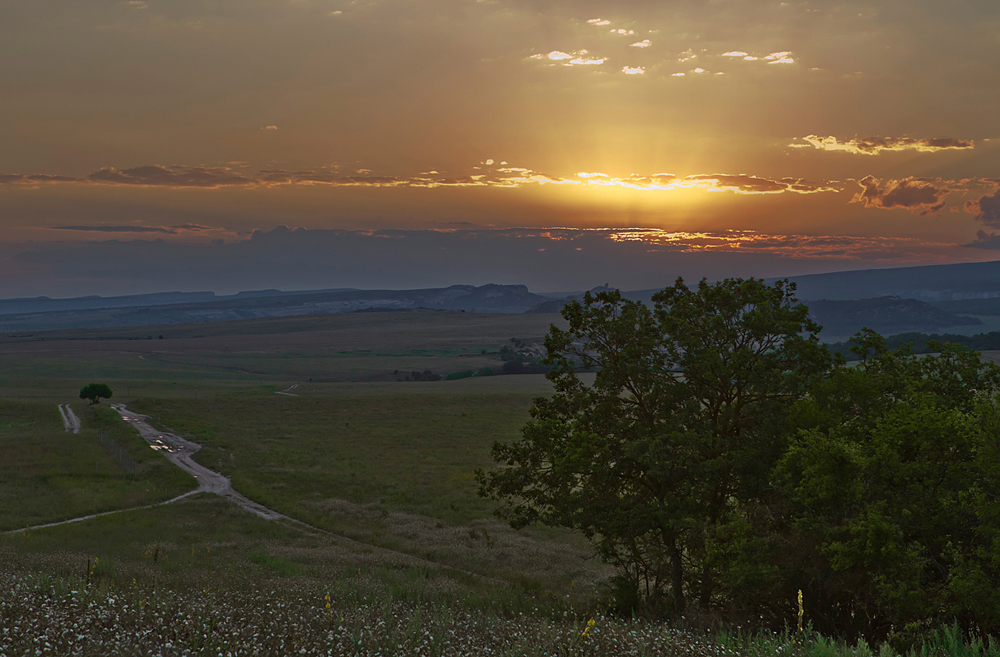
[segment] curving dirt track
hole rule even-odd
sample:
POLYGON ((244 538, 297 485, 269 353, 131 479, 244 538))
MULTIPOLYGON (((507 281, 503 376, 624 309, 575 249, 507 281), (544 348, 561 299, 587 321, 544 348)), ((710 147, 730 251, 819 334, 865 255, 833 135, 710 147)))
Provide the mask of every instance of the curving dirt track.
MULTIPOLYGON (((485 580, 500 582, 496 579, 463 569, 439 563, 396 550, 367 543, 322 529, 272 510, 249 499, 234 490, 228 478, 195 462, 192 457, 202 446, 170 432, 156 430, 147 421, 149 417, 129 410, 124 404, 111 404, 123 419, 133 425, 152 448, 162 452, 170 461, 196 478, 198 482, 198 488, 166 501, 148 505, 115 510, 83 516, 62 521, 27 527, 0 533, 12 534, 79 522, 103 516, 136 510, 153 508, 179 501, 193 495, 204 492, 216 494, 228 498, 247 511, 265 519, 285 521, 308 533, 319 534, 339 542, 395 555, 415 564, 431 565, 435 567, 485 580)), ((60 411, 64 419, 64 426, 68 416, 75 420, 76 433, 79 431, 80 421, 66 404, 67 417, 61 404, 60 411)))
POLYGON ((196 478, 198 482, 198 488, 191 493, 206 492, 226 497, 248 511, 268 520, 282 519, 295 520, 250 500, 233 489, 228 478, 197 463, 192 457, 201 448, 201 444, 195 443, 175 434, 157 430, 147 423, 148 416, 131 411, 122 404, 115 404, 111 406, 118 412, 124 420, 135 427, 152 448, 162 452, 173 463, 196 478))
POLYGON ((69 404, 59 404, 58 408, 63 422, 65 431, 79 434, 82 425, 78 416, 76 416, 69 404))

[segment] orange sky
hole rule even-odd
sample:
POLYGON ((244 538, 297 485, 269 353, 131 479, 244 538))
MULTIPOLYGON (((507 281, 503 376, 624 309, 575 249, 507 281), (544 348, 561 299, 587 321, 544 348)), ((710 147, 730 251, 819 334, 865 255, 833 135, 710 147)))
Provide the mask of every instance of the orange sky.
MULTIPOLYGON (((517 240, 509 228, 647 228, 632 239, 691 255, 712 250, 744 256, 737 267, 721 256, 702 260, 704 276, 767 274, 993 259, 1000 244, 1000 127, 1000 6, 993 0, 806 1, 696 0, 553 1, 529 0, 77 0, 73 1, 0 4, 0 294, 75 293, 53 270, 24 270, 22 254, 76 248, 113 239, 124 245, 152 238, 189 245, 238 242, 279 225, 312 229, 435 231, 455 227, 517 240), (835 242, 844 248, 827 252, 815 245, 835 242)), ((650 288, 675 274, 702 271, 666 258, 641 266, 650 288)), ((520 281, 515 260, 505 280, 545 288, 575 279, 537 275, 520 281)), ((608 277, 628 269, 632 256, 611 257, 622 241, 608 238, 608 277)), ((284 286, 336 285, 334 274, 311 283, 306 275, 284 286)), ((145 291, 96 279, 89 284, 107 291, 145 291)), ((473 268, 459 283, 502 275, 473 268)), ((208 289, 217 286, 208 274, 188 285, 208 289)), ((593 283, 581 265, 579 288, 593 283)))

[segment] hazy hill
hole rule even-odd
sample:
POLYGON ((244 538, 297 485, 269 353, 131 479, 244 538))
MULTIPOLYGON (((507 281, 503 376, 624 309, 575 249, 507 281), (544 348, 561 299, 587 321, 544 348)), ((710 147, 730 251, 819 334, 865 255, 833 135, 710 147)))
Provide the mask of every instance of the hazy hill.
POLYGON ((547 299, 530 292, 525 286, 488 284, 481 286, 462 285, 422 290, 342 290, 270 294, 250 293, 185 303, 156 305, 152 304, 121 307, 90 308, 4 315, 0 319, 0 331, 131 326, 231 320, 286 316, 381 310, 453 310, 494 313, 522 313, 547 299))
POLYGON ((885 335, 916 331, 927 332, 955 326, 982 325, 982 321, 976 318, 951 313, 918 300, 890 296, 864 300, 819 300, 807 302, 812 318, 823 327, 822 338, 827 341, 852 335, 863 328, 867 327, 885 335))
POLYGON ((876 297, 893 296, 931 301, 944 301, 970 299, 988 299, 1000 297, 1000 261, 985 262, 839 272, 789 277, 797 284, 797 296, 803 300, 825 299, 834 300, 865 299, 876 297))
POLYGON ((274 289, 241 292, 231 295, 217 295, 213 292, 168 292, 106 297, 95 295, 80 297, 56 299, 44 297, 4 299, 0 301, 0 315, 38 313, 62 311, 155 306, 213 302, 237 299, 324 293, 347 291, 351 288, 287 292, 274 289))
MULTIPOLYGON (((895 296, 855 300, 820 300, 806 301, 813 319, 823 327, 822 338, 829 341, 847 337, 866 327, 887 335, 912 331, 931 332, 950 327, 958 326, 981 325, 982 321, 974 317, 964 316, 916 299, 906 299, 895 296)), ((563 299, 546 301, 528 311, 535 313, 550 313, 559 312, 564 304, 570 301, 583 299, 581 294, 563 299)), ((656 290, 622 292, 623 298, 651 305, 651 297, 656 290)), ((594 292, 607 288, 595 288, 594 292)))

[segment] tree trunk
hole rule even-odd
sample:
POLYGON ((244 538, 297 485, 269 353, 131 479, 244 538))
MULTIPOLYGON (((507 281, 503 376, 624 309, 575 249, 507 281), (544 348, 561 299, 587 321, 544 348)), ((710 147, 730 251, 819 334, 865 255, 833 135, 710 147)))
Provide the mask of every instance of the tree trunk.
POLYGON ((683 588, 683 567, 681 557, 681 553, 676 544, 675 540, 670 541, 670 553, 672 565, 672 587, 674 598, 675 613, 682 614, 685 610, 686 603, 683 588))

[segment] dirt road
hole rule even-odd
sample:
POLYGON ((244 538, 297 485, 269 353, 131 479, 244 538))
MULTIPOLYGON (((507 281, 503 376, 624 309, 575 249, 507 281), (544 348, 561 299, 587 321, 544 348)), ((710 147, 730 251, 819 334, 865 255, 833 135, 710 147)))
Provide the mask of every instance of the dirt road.
POLYGON ((198 488, 195 492, 207 492, 226 497, 251 513, 270 520, 290 518, 250 500, 234 490, 228 478, 197 463, 192 457, 201 448, 200 444, 195 443, 175 434, 157 430, 147 423, 148 417, 129 410, 122 404, 115 404, 111 407, 120 413, 123 419, 133 425, 152 448, 162 452, 166 457, 183 470, 196 478, 198 482, 198 488))
MULTIPOLYGON (((14 534, 83 521, 103 516, 170 504, 201 492, 213 493, 230 499, 242 508, 264 519, 285 521, 308 533, 322 535, 342 543, 395 555, 419 564, 429 565, 446 570, 490 581, 500 581, 474 572, 435 562, 400 551, 371 544, 325 530, 285 515, 252 501, 234 490, 228 478, 195 462, 192 457, 202 446, 173 433, 157 430, 147 423, 148 416, 133 412, 122 404, 111 404, 123 419, 133 425, 152 448, 162 452, 173 463, 196 478, 198 482, 198 488, 172 499, 153 504, 92 514, 67 520, 2 532, 0 534, 14 534)), ((58 407, 64 419, 64 427, 69 420, 78 434, 81 421, 67 405, 58 407)))
POLYGON ((63 421, 65 431, 80 434, 81 422, 78 416, 76 416, 69 404, 60 404, 58 408, 63 421))

